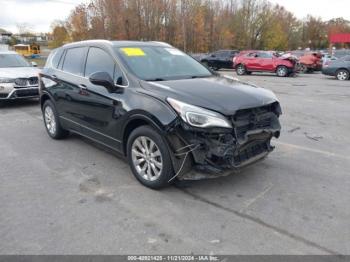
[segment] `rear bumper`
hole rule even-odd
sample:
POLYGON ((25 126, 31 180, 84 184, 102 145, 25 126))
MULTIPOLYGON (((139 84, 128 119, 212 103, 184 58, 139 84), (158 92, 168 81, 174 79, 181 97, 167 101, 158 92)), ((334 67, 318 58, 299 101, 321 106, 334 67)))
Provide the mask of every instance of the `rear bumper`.
POLYGON ((26 99, 39 98, 39 88, 37 87, 30 87, 26 88, 15 88, 10 91, 12 92, 6 93, 0 93, 0 100, 9 100, 26 99))

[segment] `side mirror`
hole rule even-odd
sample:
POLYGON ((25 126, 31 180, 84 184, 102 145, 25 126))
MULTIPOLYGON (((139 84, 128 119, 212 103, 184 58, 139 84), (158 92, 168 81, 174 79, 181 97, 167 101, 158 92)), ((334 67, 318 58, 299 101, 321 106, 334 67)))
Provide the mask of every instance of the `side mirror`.
POLYGON ((102 86, 106 88, 109 92, 114 92, 116 89, 112 78, 109 73, 105 72, 96 72, 92 74, 91 74, 89 78, 89 80, 92 84, 102 86))
POLYGON ((31 63, 32 67, 37 67, 38 66, 37 63, 32 61, 31 63))

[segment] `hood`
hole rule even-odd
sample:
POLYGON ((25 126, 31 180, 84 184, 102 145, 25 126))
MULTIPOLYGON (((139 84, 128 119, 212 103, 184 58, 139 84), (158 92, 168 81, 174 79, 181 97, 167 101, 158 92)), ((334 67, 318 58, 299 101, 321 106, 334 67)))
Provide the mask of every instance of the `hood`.
POLYGON ((298 60, 299 59, 295 56, 289 53, 286 53, 279 57, 276 58, 278 59, 285 60, 294 61, 292 62, 297 62, 298 60))
POLYGON ((274 102, 278 101, 276 97, 271 91, 258 87, 254 85, 238 81, 232 78, 219 76, 217 77, 190 79, 155 82, 141 82, 142 87, 146 89, 148 94, 162 99, 163 100, 169 97, 179 100, 183 102, 201 107, 219 112, 225 115, 233 115, 237 110, 263 106, 274 102))
POLYGON ((0 78, 23 78, 36 77, 40 71, 38 68, 30 67, 12 67, 8 68, 0 68, 0 78))

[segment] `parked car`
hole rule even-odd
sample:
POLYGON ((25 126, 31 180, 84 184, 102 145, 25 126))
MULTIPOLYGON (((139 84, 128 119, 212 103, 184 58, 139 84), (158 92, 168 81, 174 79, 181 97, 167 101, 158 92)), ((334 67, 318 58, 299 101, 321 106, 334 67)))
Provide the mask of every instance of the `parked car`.
POLYGON ((329 63, 330 61, 334 61, 338 59, 337 57, 327 54, 329 53, 324 53, 322 56, 322 67, 329 63))
POLYGON ((339 80, 343 81, 345 80, 349 80, 350 76, 350 55, 343 57, 334 61, 330 61, 326 63, 322 70, 322 73, 326 75, 334 76, 339 80))
POLYGON ((296 58, 290 55, 277 56, 273 52, 267 51, 256 51, 253 50, 249 51, 245 51, 241 52, 238 56, 233 59, 235 69, 238 75, 250 74, 253 72, 268 72, 275 73, 281 77, 285 77, 295 73, 296 70, 297 60, 296 58))
POLYGON ((201 58, 200 62, 205 65, 215 70, 219 70, 223 68, 226 69, 233 69, 233 63, 232 61, 235 56, 239 52, 236 50, 220 50, 209 54, 204 57, 201 58))
POLYGON ((338 58, 341 58, 345 56, 350 55, 350 49, 341 49, 339 50, 335 50, 333 51, 333 55, 338 58))
POLYGON ((270 142, 273 137, 279 137, 280 131, 279 117, 281 110, 278 100, 271 91, 231 79, 214 73, 191 57, 167 44, 151 42, 113 41, 96 40, 67 44, 51 54, 45 67, 40 75, 40 84, 41 104, 45 126, 49 136, 55 139, 63 138, 70 132, 77 133, 114 150, 121 152, 127 158, 133 174, 144 185, 151 188, 160 188, 168 185, 176 179, 194 179, 215 177, 226 174, 262 159, 273 150, 270 142))
POLYGON ((310 53, 305 53, 305 54, 299 57, 299 71, 303 73, 311 73, 315 71, 321 71, 322 69, 322 57, 321 53, 315 52, 308 52, 310 53))
POLYGON ((39 69, 35 68, 36 64, 31 64, 26 61, 22 56, 14 52, 10 51, 0 51, 0 101, 9 100, 22 99, 39 98, 38 75, 39 69))

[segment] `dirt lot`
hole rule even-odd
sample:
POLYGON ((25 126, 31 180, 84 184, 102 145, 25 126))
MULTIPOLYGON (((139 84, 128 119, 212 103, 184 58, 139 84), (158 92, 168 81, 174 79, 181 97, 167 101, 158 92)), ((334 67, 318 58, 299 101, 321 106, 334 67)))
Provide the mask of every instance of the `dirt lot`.
MULTIPOLYGON (((350 81, 340 82, 318 74, 288 78, 280 78, 270 75, 253 75, 239 78, 273 90, 280 99, 284 113, 281 119, 283 131, 280 139, 274 142, 276 149, 266 160, 235 175, 215 180, 190 182, 159 191, 152 191, 140 185, 133 177, 125 161, 77 135, 62 141, 51 140, 47 135, 42 122, 40 110, 36 102, 19 102, 3 106, 0 111, 0 254, 181 254, 185 253, 244 254, 350 254, 350 135, 350 81)), ((224 74, 236 75, 229 71, 220 71, 224 74)))

